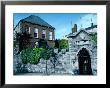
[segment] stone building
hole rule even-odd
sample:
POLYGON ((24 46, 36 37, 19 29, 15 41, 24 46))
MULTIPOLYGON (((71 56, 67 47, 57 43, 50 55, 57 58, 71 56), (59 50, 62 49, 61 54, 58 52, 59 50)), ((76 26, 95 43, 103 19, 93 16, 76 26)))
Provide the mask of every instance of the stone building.
POLYGON ((32 39, 31 37, 30 43, 31 41, 30 47, 36 47, 36 45, 38 45, 40 40, 45 41, 46 41, 47 45, 50 47, 54 47, 55 34, 54 30, 55 32, 55 28, 53 27, 49 24, 39 17, 34 15, 31 15, 28 17, 20 20, 14 29, 14 34, 17 33, 24 33, 25 32, 31 35, 32 39))
POLYGON ((70 59, 70 64, 69 68, 70 67, 69 71, 73 74, 88 75, 96 75, 97 73, 97 40, 96 42, 97 38, 96 40, 97 36, 97 25, 93 25, 93 23, 90 25, 92 26, 84 29, 79 30, 81 31, 77 31, 77 27, 76 23, 72 29, 72 34, 71 32, 68 36, 69 47, 70 59))

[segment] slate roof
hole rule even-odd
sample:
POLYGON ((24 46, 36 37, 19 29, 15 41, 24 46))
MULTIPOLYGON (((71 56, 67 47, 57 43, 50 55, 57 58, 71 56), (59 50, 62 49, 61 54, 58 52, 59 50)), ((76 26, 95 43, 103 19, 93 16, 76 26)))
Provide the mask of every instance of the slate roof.
MULTIPOLYGON (((87 35, 92 37, 93 35, 97 35, 97 32, 93 33, 88 33, 86 30, 82 29, 80 30, 79 31, 74 33, 70 33, 67 37, 68 38, 74 37, 74 38, 79 34, 82 32, 85 32, 87 35)), ((97 44, 95 43, 94 43, 95 45, 97 44)))
POLYGON ((70 37, 74 37, 78 35, 80 32, 84 32, 89 35, 95 34, 91 32, 87 32, 87 30, 89 30, 93 28, 97 28, 97 25, 93 25, 92 27, 87 27, 89 28, 82 29, 77 32, 68 34, 68 39, 70 37))
POLYGON ((51 27, 49 28, 56 29, 53 27, 45 21, 38 16, 32 15, 30 15, 30 16, 19 21, 26 22, 28 22, 34 24, 36 24, 42 26, 51 27))
POLYGON ((74 37, 78 35, 80 32, 84 32, 89 35, 90 34, 83 29, 82 29, 80 31, 73 33, 71 33, 68 35, 68 39, 70 37, 74 37))

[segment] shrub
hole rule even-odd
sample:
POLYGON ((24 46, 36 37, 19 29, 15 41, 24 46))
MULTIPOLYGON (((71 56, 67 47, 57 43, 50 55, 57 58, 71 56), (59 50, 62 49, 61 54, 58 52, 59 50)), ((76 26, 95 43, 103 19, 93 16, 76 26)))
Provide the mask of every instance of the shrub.
POLYGON ((55 41, 55 45, 54 48, 59 48, 59 40, 56 39, 55 41))
POLYGON ((52 49, 46 49, 42 51, 41 56, 43 59, 48 60, 51 56, 52 58, 53 50, 52 49))
POLYGON ((68 44, 68 40, 64 39, 62 39, 59 41, 59 45, 60 49, 68 49, 69 45, 68 44))
POLYGON ((30 61, 29 60, 31 57, 30 53, 32 52, 32 49, 28 48, 29 49, 25 49, 21 51, 21 55, 22 61, 25 65, 26 64, 30 61))
POLYGON ((39 61, 41 57, 41 52, 45 49, 40 48, 36 48, 32 49, 28 48, 23 50, 22 49, 21 54, 22 62, 25 64, 29 63, 32 64, 37 64, 39 61))
POLYGON ((32 53, 32 57, 30 61, 30 64, 36 64, 40 61, 41 57, 41 53, 45 50, 42 48, 34 48, 32 53))
POLYGON ((22 50, 27 48, 29 44, 30 46, 31 42, 30 41, 32 37, 31 38, 31 34, 27 34, 26 32, 24 33, 16 33, 15 35, 16 37, 14 39, 14 46, 18 45, 19 46, 19 50, 21 53, 22 50))

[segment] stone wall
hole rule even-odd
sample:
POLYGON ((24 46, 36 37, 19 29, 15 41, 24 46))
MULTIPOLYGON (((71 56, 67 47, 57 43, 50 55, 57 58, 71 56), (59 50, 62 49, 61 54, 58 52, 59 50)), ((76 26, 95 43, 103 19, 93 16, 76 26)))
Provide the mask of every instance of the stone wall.
POLYGON ((80 43, 80 37, 79 36, 75 37, 72 37, 68 38, 69 44, 70 59, 71 70, 72 74, 78 74, 78 68, 79 70, 78 63, 79 65, 78 60, 78 56, 77 55, 79 51, 83 48, 86 48, 88 51, 90 55, 91 60, 91 64, 93 75, 96 75, 97 73, 97 46, 93 44, 89 37, 87 36, 89 35, 85 35, 87 41, 88 39, 88 42, 86 43, 82 43, 84 42, 80 43))
POLYGON ((72 75, 70 71, 71 71, 70 62, 70 56, 69 52, 67 52, 64 50, 61 51, 65 51, 65 53, 63 52, 59 52, 58 54, 58 51, 55 57, 51 57, 48 61, 47 59, 47 64, 46 63, 46 59, 45 61, 42 57, 40 60, 38 64, 37 65, 31 64, 27 63, 29 64, 23 64, 21 58, 20 59, 20 54, 16 55, 15 53, 14 56, 14 74, 20 74, 24 73, 22 74, 27 73, 35 73, 41 75, 62 75, 67 74, 72 75), (47 71, 46 68, 46 64, 47 66, 47 71), (55 58, 56 56, 56 60, 55 58), (55 63, 54 61, 55 59, 55 63))
POLYGON ((52 38, 53 36, 53 40, 55 38, 54 33, 54 29, 48 28, 49 27, 45 27, 38 25, 33 24, 25 22, 23 23, 21 23, 21 27, 22 29, 26 29, 25 26, 26 26, 30 27, 30 31, 31 37, 34 37, 34 29, 37 28, 38 30, 38 38, 42 38, 42 30, 46 30, 46 40, 49 40, 49 32, 52 32, 53 34, 52 38))
POLYGON ((49 41, 48 42, 48 44, 50 47, 54 47, 55 43, 54 41, 55 39, 55 35, 54 31, 55 33, 54 29, 48 28, 49 27, 44 27, 42 26, 29 23, 25 22, 22 23, 21 21, 18 26, 17 24, 17 26, 14 31, 14 33, 17 32, 17 33, 23 31, 21 30, 26 30, 26 26, 29 30, 29 26, 30 28, 30 33, 32 38, 31 39, 31 45, 28 46, 33 47, 35 47, 35 43, 38 42, 39 39, 42 39, 42 31, 45 30, 46 30, 46 36, 45 40, 49 41), (38 38, 35 38, 34 35, 34 29, 37 28, 38 30, 38 38), (49 32, 52 32, 52 39, 50 42, 49 37, 49 32))

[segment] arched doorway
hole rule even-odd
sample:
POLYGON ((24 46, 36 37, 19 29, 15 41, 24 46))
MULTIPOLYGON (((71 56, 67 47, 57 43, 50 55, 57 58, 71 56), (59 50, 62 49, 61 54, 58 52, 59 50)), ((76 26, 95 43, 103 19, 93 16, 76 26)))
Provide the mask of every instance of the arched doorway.
POLYGON ((79 75, 92 75, 91 63, 91 59, 89 53, 86 49, 87 48, 83 48, 78 52, 78 56, 79 70, 79 75))

